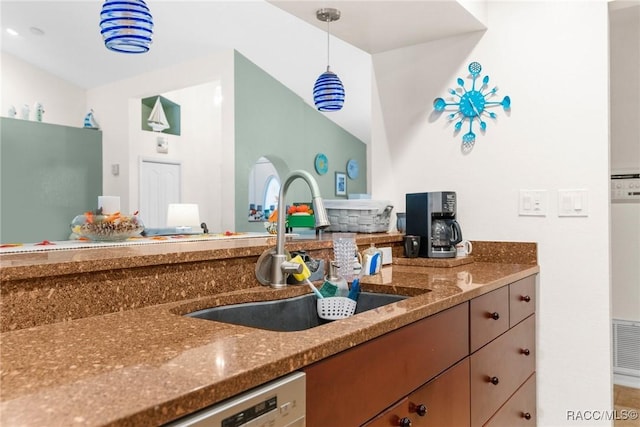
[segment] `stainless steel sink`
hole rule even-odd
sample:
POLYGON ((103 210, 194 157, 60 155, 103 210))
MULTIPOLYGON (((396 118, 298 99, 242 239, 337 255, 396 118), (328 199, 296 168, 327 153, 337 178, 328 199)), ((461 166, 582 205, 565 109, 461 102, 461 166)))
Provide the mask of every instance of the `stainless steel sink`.
MULTIPOLYGON (((313 294, 307 294, 302 296, 272 301, 255 302, 236 304, 209 308, 190 313, 186 316, 239 325, 282 332, 299 331, 308 329, 330 322, 318 317, 317 313, 316 298, 313 294)), ((355 314, 376 308, 408 298, 407 296, 390 294, 367 292, 361 292, 357 302, 355 314)))

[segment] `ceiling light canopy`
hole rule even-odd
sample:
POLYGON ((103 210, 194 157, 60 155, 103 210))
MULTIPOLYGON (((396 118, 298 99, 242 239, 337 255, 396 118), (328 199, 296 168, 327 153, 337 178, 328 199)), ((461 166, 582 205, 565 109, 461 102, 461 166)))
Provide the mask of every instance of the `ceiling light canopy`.
POLYGON ((317 19, 327 23, 327 70, 319 76, 315 83, 313 91, 314 101, 316 108, 320 111, 337 111, 343 108, 345 95, 344 87, 338 76, 330 70, 329 61, 329 43, 330 35, 329 26, 330 22, 337 21, 340 17, 340 11, 333 8, 323 8, 316 11, 317 19))
POLYGON ((102 9, 100 16, 100 26, 105 45, 110 50, 123 53, 143 53, 148 52, 152 41, 153 27, 153 20, 149 9, 144 0, 105 0, 102 9))

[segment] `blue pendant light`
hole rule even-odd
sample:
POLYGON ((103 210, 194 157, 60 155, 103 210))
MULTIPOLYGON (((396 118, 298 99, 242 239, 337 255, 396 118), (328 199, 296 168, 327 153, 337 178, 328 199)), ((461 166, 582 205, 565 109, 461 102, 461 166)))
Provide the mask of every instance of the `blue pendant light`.
POLYGON ((105 0, 102 9, 100 16, 100 26, 105 45, 109 49, 116 52, 127 53, 143 53, 148 52, 152 41, 153 27, 153 20, 149 9, 144 0, 105 0))
MULTIPOLYGON (((319 76, 315 83, 313 91, 314 102, 318 110, 323 112, 330 111, 336 111, 341 110, 344 104, 345 92, 343 84, 337 75, 331 71, 327 64, 327 70, 319 76)), ((327 22, 327 63, 329 64, 329 39, 330 35, 329 28, 329 23, 340 19, 340 11, 333 8, 325 8, 317 10, 316 15, 318 20, 327 22)))

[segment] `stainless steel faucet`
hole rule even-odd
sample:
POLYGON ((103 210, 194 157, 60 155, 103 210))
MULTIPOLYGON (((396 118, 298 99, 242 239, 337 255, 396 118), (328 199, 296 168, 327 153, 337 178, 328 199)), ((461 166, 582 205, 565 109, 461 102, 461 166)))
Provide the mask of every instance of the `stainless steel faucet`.
POLYGON ((271 254, 270 279, 270 286, 277 288, 286 287, 286 275, 290 273, 300 272, 300 265, 288 262, 286 258, 285 245, 286 220, 285 197, 290 184, 297 178, 302 178, 308 185, 311 191, 312 199, 312 206, 315 218, 315 229, 327 228, 330 224, 324 205, 317 182, 310 173, 303 170, 294 170, 286 177, 281 186, 278 202, 277 233, 277 240, 275 253, 271 254))

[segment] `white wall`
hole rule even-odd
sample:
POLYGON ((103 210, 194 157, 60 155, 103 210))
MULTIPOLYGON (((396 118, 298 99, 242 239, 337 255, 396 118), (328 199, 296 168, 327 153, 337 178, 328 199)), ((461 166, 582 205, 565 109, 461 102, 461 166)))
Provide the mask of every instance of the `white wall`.
POLYGON ((183 161, 183 175, 182 202, 199 203, 201 219, 206 222, 212 233, 233 228, 233 212, 225 216, 224 206, 233 206, 234 181, 233 142, 234 133, 233 110, 233 50, 227 51, 104 86, 92 89, 87 92, 88 105, 95 110, 103 132, 103 161, 106 166, 103 171, 104 193, 121 196, 123 211, 135 210, 138 206, 138 167, 140 156, 183 161), (167 135, 169 142, 169 155, 155 153, 155 137, 153 133, 140 131, 140 99, 160 93, 182 106, 182 136, 167 135), (222 105, 213 105, 213 92, 219 83, 222 87, 222 105), (109 167, 113 164, 120 164, 120 175, 113 176, 109 167), (192 108, 192 100, 196 107, 202 107, 208 104, 209 108, 192 108))
POLYGON ((168 142, 168 153, 158 153, 156 149, 158 133, 141 130, 141 98, 130 99, 129 129, 130 127, 129 167, 133 172, 130 176, 130 190, 131 210, 139 210, 139 158, 152 159, 160 161, 180 162, 182 166, 181 189, 181 203, 198 203, 201 221, 206 222, 211 231, 221 231, 221 210, 220 206, 223 177, 221 173, 223 160, 222 156, 221 105, 215 102, 216 88, 220 86, 220 82, 215 81, 158 94, 181 106, 180 135, 161 134, 168 142))
POLYGON ((579 425, 611 425, 606 421, 567 421, 567 410, 607 410, 612 408, 610 337, 608 158, 608 35, 606 2, 528 2, 489 2, 487 7, 488 30, 374 55, 375 83, 379 99, 374 100, 371 168, 374 172, 372 186, 374 198, 393 200, 397 212, 405 209, 404 193, 420 191, 455 190, 458 194, 458 216, 466 239, 538 242, 540 273, 537 317, 538 349, 538 417, 540 426, 579 425), (499 97, 510 95, 513 109, 508 114, 497 108, 498 121, 489 120, 485 136, 479 131, 474 149, 465 155, 461 150, 461 134, 453 135, 453 124, 433 113, 432 99, 446 96, 448 87, 456 87, 456 77, 466 78, 468 64, 476 60, 483 65, 482 75, 490 75, 490 86, 499 85, 499 97), (560 218, 557 214, 557 190, 565 188, 583 188, 589 191, 589 216, 585 218, 560 218), (518 217, 518 189, 547 189, 549 197, 549 213, 544 217, 518 217))
POLYGON ((30 119, 35 120, 34 104, 39 101, 44 107, 45 111, 42 122, 69 126, 82 127, 84 118, 88 110, 86 106, 86 91, 82 88, 54 76, 10 54, 2 52, 0 56, 1 60, 1 79, 0 89, 1 107, 0 114, 6 117, 11 106, 15 107, 18 113, 16 117, 20 118, 20 112, 23 105, 28 104, 31 111, 30 119))

